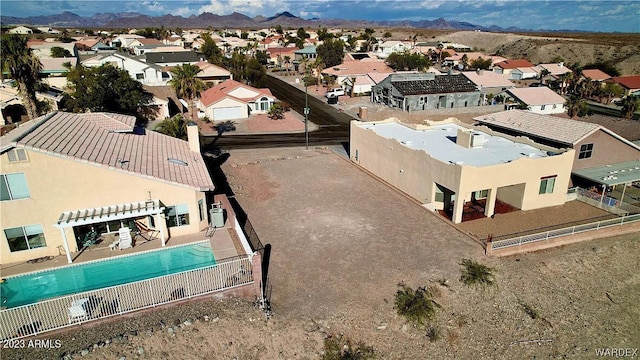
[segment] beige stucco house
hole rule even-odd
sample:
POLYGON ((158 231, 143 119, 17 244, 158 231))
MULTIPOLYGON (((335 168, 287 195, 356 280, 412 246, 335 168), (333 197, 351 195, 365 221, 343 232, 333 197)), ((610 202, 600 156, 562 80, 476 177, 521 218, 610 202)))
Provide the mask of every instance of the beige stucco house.
POLYGON ((384 121, 370 122, 351 122, 350 145, 350 156, 351 160, 415 199, 434 211, 441 210, 449 214, 454 223, 460 223, 463 218, 463 210, 468 203, 481 199, 485 216, 493 216, 498 201, 522 210, 528 210, 564 204, 567 199, 566 195, 575 150, 552 148, 537 144, 524 137, 518 138, 498 133, 485 128, 472 127, 451 119, 426 125, 408 125, 389 119, 384 121))
POLYGON ((276 100, 268 88, 257 89, 233 80, 227 80, 207 90, 202 93, 197 105, 202 116, 206 116, 213 121, 222 121, 236 119, 246 119, 253 113, 267 113, 276 100))
POLYGON ((117 233, 120 227, 135 229, 134 220, 157 232, 163 246, 167 238, 197 232, 207 227, 207 193, 215 189, 200 152, 197 126, 189 126, 188 130, 190 137, 188 142, 135 127, 135 117, 108 113, 75 114, 62 112, 54 112, 24 124, 0 138, 0 165, 2 192, 0 223, 2 228, 0 246, 0 263, 4 264, 64 254, 70 263, 73 253, 81 250, 83 237, 93 228, 99 233, 117 233))

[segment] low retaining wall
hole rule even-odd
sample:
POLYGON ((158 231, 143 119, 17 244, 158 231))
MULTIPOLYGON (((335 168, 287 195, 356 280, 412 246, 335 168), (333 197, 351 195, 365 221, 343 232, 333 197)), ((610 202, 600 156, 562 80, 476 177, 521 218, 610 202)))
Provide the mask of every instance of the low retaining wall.
POLYGON ((560 236, 546 240, 542 240, 524 244, 517 246, 512 246, 494 250, 489 242, 486 247, 486 254, 490 256, 506 256, 541 250, 560 246, 583 241, 609 237, 634 233, 640 233, 640 222, 631 222, 623 225, 578 233, 571 235, 560 236))

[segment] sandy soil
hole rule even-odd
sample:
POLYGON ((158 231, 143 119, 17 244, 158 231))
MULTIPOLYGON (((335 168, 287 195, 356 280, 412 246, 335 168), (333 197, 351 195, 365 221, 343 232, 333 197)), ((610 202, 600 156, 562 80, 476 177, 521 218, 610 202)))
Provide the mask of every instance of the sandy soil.
POLYGON ((2 352, 2 358, 50 358, 87 349, 85 359, 141 358, 148 359, 320 359, 326 334, 341 334, 374 347, 379 359, 445 358, 450 359, 594 358, 596 348, 638 348, 640 344, 640 276, 637 271, 637 260, 640 253, 640 234, 591 241, 534 253, 503 258, 485 258, 481 246, 439 218, 392 189, 374 179, 329 150, 273 149, 234 152, 223 166, 239 204, 246 210, 263 243, 271 245, 270 277, 274 315, 268 319, 250 301, 208 299, 193 301, 51 336, 63 341, 63 348, 54 351, 29 349, 2 352), (429 286, 440 306, 432 323, 440 335, 433 343, 425 335, 425 330, 408 325, 392 308, 397 283, 403 281, 412 286, 429 286), (473 258, 496 269, 496 286, 484 289, 468 287, 459 282, 461 259, 473 258))

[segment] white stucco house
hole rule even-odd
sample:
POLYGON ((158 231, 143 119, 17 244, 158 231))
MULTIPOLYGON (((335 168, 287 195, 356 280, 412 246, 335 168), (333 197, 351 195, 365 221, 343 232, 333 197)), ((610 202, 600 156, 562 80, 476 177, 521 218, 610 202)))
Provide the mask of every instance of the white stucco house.
POLYGON ((110 54, 102 54, 86 60, 82 62, 82 65, 86 67, 97 67, 106 64, 110 64, 120 69, 126 70, 133 79, 137 80, 146 85, 153 86, 164 86, 171 78, 170 72, 163 71, 161 67, 152 63, 147 63, 129 56, 122 53, 114 53, 110 54))
POLYGON ((379 58, 386 58, 392 53, 401 53, 405 51, 409 51, 411 48, 411 44, 400 41, 386 41, 378 45, 375 55, 379 58))
POLYGON ((202 93, 197 105, 201 113, 212 121, 222 121, 236 119, 246 119, 253 113, 267 113, 276 100, 268 88, 258 89, 241 83, 234 80, 227 80, 202 93))
POLYGON ((522 103, 526 105, 528 110, 534 113, 541 114, 553 114, 562 113, 565 111, 564 104, 566 100, 552 90, 547 87, 530 87, 526 88, 514 88, 505 90, 503 94, 508 98, 514 99, 515 103, 510 104, 506 104, 507 110, 518 107, 519 103, 522 103))

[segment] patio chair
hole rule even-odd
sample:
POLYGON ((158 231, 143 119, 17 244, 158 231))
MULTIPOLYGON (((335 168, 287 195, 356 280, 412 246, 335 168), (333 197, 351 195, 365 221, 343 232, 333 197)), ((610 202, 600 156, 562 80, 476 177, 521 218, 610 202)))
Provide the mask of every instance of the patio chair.
POLYGON ((121 250, 129 248, 133 247, 132 242, 131 233, 129 228, 127 227, 123 227, 119 229, 119 249, 121 250))
POLYGON ((98 242, 99 236, 98 232, 94 229, 92 227, 91 231, 84 236, 82 244, 84 248, 94 245, 98 242))
POLYGON ((143 238, 145 243, 146 242, 156 239, 160 233, 158 230, 151 228, 147 226, 143 223, 139 221, 135 221, 136 230, 135 235, 135 239, 139 236, 143 238))
POLYGON ((82 298, 82 299, 71 301, 71 305, 68 309, 69 324, 80 321, 87 320, 87 312, 84 306, 89 302, 89 298, 82 298))

